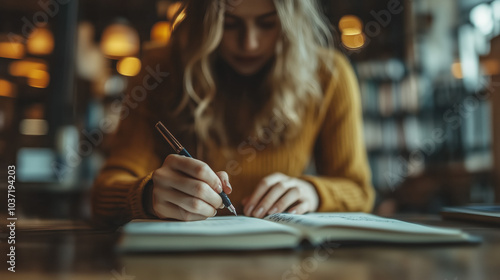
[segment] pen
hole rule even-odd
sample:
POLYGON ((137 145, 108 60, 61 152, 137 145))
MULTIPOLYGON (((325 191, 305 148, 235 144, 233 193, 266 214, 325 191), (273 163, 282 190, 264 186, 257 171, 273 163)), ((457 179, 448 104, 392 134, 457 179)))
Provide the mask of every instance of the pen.
MULTIPOLYGON (((166 140, 174 150, 177 154, 185 156, 191 158, 193 158, 188 152, 178 141, 168 130, 163 124, 161 121, 157 121, 159 122, 155 125, 156 128, 160 133, 166 140)), ((232 204, 227 195, 222 191, 222 192, 218 194, 220 195, 223 201, 224 206, 228 208, 236 217, 237 215, 235 208, 232 204)))

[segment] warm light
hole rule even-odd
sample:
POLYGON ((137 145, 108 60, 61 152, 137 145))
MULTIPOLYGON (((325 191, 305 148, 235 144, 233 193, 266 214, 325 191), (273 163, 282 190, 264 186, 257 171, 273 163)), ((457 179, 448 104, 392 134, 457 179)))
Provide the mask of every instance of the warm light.
POLYGON ((10 63, 9 68, 9 73, 13 76, 22 77, 26 77, 34 70, 40 70, 47 71, 47 67, 46 63, 42 60, 23 60, 19 61, 15 61, 10 63))
POLYGON ((362 32, 362 24, 361 20, 357 17, 352 15, 346 15, 341 18, 339 22, 339 29, 343 35, 354 35, 361 34, 362 32))
POLYGON ((352 35, 342 34, 341 39, 343 44, 346 48, 353 49, 358 49, 362 47, 364 45, 365 41, 364 35, 361 33, 362 34, 358 34, 352 35))
POLYGON ((485 75, 490 76, 494 76, 500 74, 500 62, 496 60, 492 59, 488 59, 488 60, 481 61, 481 65, 485 75))
POLYGON ((141 62, 138 58, 132 57, 128 57, 121 59, 117 64, 117 71, 121 74, 125 76, 133 76, 137 75, 140 71, 141 67, 141 62))
POLYGON ((15 85, 10 82, 6 80, 2 79, 0 79, 0 96, 9 97, 15 97, 15 85))
POLYGON ((457 62, 452 64, 451 71, 453 75, 456 79, 462 79, 463 77, 461 66, 461 63, 459 62, 457 62))
POLYGON ((182 3, 180 2, 175 2, 170 5, 167 10, 167 19, 169 20, 173 20, 173 19, 176 14, 182 7, 182 3))
POLYGON ((46 120, 40 119, 25 119, 21 120, 19 129, 21 134, 26 135, 38 136, 39 135, 46 135, 48 131, 48 123, 46 120))
POLYGON ((40 27, 35 29, 30 35, 27 42, 27 48, 29 53, 36 55, 46 55, 50 54, 53 50, 54 46, 54 38, 52 32, 46 28, 40 27))
POLYGON ((28 77, 28 83, 31 87, 40 88, 46 88, 48 85, 50 80, 50 76, 46 71, 42 70, 33 70, 28 73, 27 79, 28 77))
POLYGON ((0 57, 14 59, 21 59, 24 57, 25 53, 25 48, 23 44, 18 42, 0 42, 0 57))
POLYGON ((105 29, 102 36, 101 49, 105 55, 114 58, 126 57, 127 56, 132 56, 138 53, 140 41, 139 40, 139 36, 136 30, 126 25, 120 24, 112 24, 105 29))
POLYGON ((161 21, 154 24, 151 30, 151 40, 164 43, 167 43, 170 37, 171 33, 171 24, 165 21, 161 21))

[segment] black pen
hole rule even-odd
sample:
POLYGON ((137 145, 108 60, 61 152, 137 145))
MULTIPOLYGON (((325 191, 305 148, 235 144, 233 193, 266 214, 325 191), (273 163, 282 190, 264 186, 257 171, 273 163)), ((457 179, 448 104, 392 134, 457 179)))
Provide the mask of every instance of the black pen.
MULTIPOLYGON (((156 128, 160 133, 166 140, 175 151, 177 154, 185 156, 191 158, 193 158, 188 152, 177 140, 168 130, 163 124, 160 120, 155 126, 156 128)), ((223 201, 224 206, 228 208, 236 217, 237 215, 235 208, 232 204, 227 195, 222 191, 222 192, 218 194, 220 195, 223 201)))

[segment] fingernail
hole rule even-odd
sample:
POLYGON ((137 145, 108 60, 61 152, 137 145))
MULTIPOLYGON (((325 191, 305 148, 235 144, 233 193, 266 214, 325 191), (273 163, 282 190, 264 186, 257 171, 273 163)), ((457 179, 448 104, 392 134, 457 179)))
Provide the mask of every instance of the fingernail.
POLYGON ((219 184, 217 188, 217 192, 220 193, 223 191, 221 184, 219 184))
POLYGON ((232 190, 232 187, 230 183, 228 182, 230 181, 226 181, 226 185, 232 190))
POLYGON ((278 212, 278 211, 277 207, 275 207, 271 209, 268 213, 270 215, 278 212))
POLYGON ((217 212, 217 210, 216 210, 212 217, 215 216, 216 216, 217 212))
POLYGON ((292 214, 295 214, 296 212, 296 210, 294 210, 288 213, 292 214))
POLYGON ((263 212, 263 208, 261 207, 256 211, 255 216, 261 216, 259 215, 263 212))
POLYGON ((252 205, 250 206, 249 206, 248 210, 247 214, 248 212, 248 216, 250 216, 254 208, 254 206, 252 205))
POLYGON ((222 209, 226 206, 222 203, 220 207, 218 208, 221 209, 222 209))

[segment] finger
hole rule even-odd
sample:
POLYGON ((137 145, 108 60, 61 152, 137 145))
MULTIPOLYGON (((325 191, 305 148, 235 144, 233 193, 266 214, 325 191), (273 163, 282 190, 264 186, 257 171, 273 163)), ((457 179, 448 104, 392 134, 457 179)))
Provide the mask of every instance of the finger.
POLYGON ((232 192, 232 188, 229 182, 229 177, 227 173, 228 172, 222 171, 215 172, 216 173, 222 183, 223 189, 223 190, 226 194, 230 194, 232 192))
POLYGON ((164 164, 165 164, 176 170, 186 174, 191 177, 205 182, 215 191, 219 194, 222 192, 222 186, 221 182, 219 178, 215 173, 206 163, 199 160, 178 155, 173 154, 166 157, 164 164))
POLYGON ((254 210, 254 211, 250 214, 258 218, 264 217, 271 208, 288 190, 293 184, 293 180, 289 180, 283 181, 277 183, 271 187, 269 191, 268 191, 257 205, 254 210))
POLYGON ((268 191, 271 186, 284 179, 285 175, 281 173, 273 173, 260 181, 255 190, 250 197, 247 204, 244 209, 244 212, 246 216, 250 216, 254 209, 257 204, 261 199, 268 191))
MULTIPOLYGON (((177 171, 171 170, 163 179, 158 181, 158 188, 153 189, 153 192, 158 192, 164 189, 164 191, 168 191, 168 189, 172 188, 192 196, 203 200, 215 208, 217 208, 222 205, 222 200, 220 196, 212 190, 209 185, 202 181, 191 178, 182 173, 177 171)), ((163 194, 164 196, 168 196, 168 194, 163 194)))
POLYGON ((302 202, 293 207, 288 210, 288 213, 295 214, 303 214, 307 212, 308 212, 308 208, 309 206, 307 202, 302 202))
POLYGON ((295 203, 300 199, 299 195, 300 193, 298 189, 296 188, 290 188, 274 205, 269 208, 270 209, 267 214, 270 215, 276 213, 280 213, 282 212, 295 203))
POLYGON ((216 209, 202 200, 186 194, 174 189, 170 189, 165 197, 165 201, 171 203, 180 207, 189 212, 207 217, 213 216, 217 213, 216 209))
POLYGON ((165 203, 162 203, 157 206, 155 211, 160 219, 164 219, 171 218, 183 221, 188 221, 203 220, 207 218, 208 217, 200 215, 192 213, 191 213, 173 204, 168 202, 163 202, 165 203))

